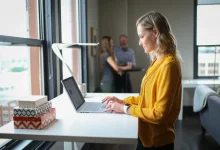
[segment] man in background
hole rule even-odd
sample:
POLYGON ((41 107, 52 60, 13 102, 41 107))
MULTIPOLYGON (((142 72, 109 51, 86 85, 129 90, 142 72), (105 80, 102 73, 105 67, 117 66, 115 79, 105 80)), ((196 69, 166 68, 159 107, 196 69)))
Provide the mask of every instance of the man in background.
MULTIPOLYGON (((120 35, 119 39, 120 45, 114 49, 115 60, 116 62, 119 66, 132 65, 132 68, 136 67, 136 62, 134 52, 131 48, 128 48, 128 37, 125 35, 120 35)), ((123 93, 121 92, 128 93, 132 93, 132 88, 130 79, 129 75, 129 71, 125 71, 122 76, 115 74, 115 89, 116 93, 123 93)))

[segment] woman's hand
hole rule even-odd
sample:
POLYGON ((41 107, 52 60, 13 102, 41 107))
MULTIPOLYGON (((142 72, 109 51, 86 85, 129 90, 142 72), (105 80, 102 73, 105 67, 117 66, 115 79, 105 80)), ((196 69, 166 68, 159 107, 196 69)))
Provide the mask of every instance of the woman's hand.
POLYGON ((124 71, 129 70, 133 69, 132 68, 132 64, 131 64, 124 66, 120 66, 119 69, 124 71))
POLYGON ((105 112, 106 110, 106 112, 109 111, 113 111, 119 113, 124 113, 124 105, 120 103, 116 102, 109 102, 106 106, 105 112))
POLYGON ((102 100, 102 103, 106 102, 106 104, 107 106, 109 102, 116 102, 120 104, 124 104, 124 101, 120 99, 116 98, 118 97, 113 96, 109 96, 105 98, 102 100))
POLYGON ((132 64, 129 64, 125 66, 126 68, 126 70, 131 70, 132 68, 132 64))
POLYGON ((121 76, 123 75, 123 72, 121 70, 116 73, 121 76))

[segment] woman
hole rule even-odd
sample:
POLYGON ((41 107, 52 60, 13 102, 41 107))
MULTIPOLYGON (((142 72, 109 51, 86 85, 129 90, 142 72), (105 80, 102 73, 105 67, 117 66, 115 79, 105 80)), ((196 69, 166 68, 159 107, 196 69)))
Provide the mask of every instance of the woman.
POLYGON ((139 18, 136 23, 137 31, 139 38, 139 45, 143 47, 145 53, 149 54, 152 62, 145 75, 142 81, 140 95, 136 97, 131 96, 121 100, 115 97, 107 97, 102 101, 107 103, 106 107, 106 111, 111 110, 120 113, 126 113, 139 118, 139 123, 138 127, 139 131, 138 136, 139 136, 137 150, 149 150, 153 149, 162 150, 174 150, 174 141, 175 137, 174 130, 174 123, 179 114, 181 102, 181 70, 179 62, 181 58, 178 53, 175 39, 173 35, 169 24, 166 18, 161 14, 157 12, 150 12, 145 15, 139 18))
POLYGON ((106 93, 110 93, 114 92, 114 71, 118 73, 118 74, 122 74, 122 72, 120 71, 131 69, 131 65, 123 66, 124 67, 119 66, 115 63, 111 48, 113 44, 112 38, 108 36, 104 36, 101 41, 101 51, 100 60, 102 71, 102 76, 100 86, 102 92, 106 93))

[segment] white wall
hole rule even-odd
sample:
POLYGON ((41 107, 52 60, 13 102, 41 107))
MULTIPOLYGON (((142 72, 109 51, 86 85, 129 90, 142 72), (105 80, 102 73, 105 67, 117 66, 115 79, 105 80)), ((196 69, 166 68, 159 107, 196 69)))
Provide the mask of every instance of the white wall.
MULTIPOLYGON (((99 25, 98 23, 99 19, 99 9, 98 0, 87 0, 87 28, 88 42, 91 42, 90 31, 91 27, 97 28, 98 33, 96 34, 99 35, 99 25)), ((96 56, 91 56, 91 52, 89 47, 88 56, 88 71, 89 83, 88 87, 90 92, 93 92, 98 85, 99 81, 99 76, 100 76, 98 72, 99 68, 97 67, 98 65, 98 55, 96 56)), ((99 39, 99 37, 98 35, 98 39, 99 39)))
POLYGON ((119 35, 123 34, 127 34, 127 27, 128 29, 127 21, 128 17, 127 16, 127 0, 99 0, 99 22, 100 38, 105 35, 111 36, 116 46, 119 42, 119 35))

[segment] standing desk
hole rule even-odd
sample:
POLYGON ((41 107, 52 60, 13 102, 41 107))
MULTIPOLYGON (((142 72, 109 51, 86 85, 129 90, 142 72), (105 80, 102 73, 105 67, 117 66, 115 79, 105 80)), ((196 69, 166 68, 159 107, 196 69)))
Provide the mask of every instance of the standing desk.
MULTIPOLYGON (((138 118, 128 115, 124 114, 120 114, 112 113, 114 114, 104 113, 76 113, 65 91, 63 94, 51 100, 52 102, 52 106, 56 108, 57 115, 57 119, 51 124, 43 130, 23 129, 14 129, 13 122, 8 123, 0 128, 0 138, 18 139, 31 140, 59 141, 70 142, 82 142, 101 143, 124 144, 137 144, 138 134, 138 118)), ((85 100, 88 101, 101 101, 105 97, 111 95, 117 96, 117 97, 122 99, 128 96, 135 95, 137 96, 139 94, 131 93, 127 94, 121 93, 87 93, 85 100)))

